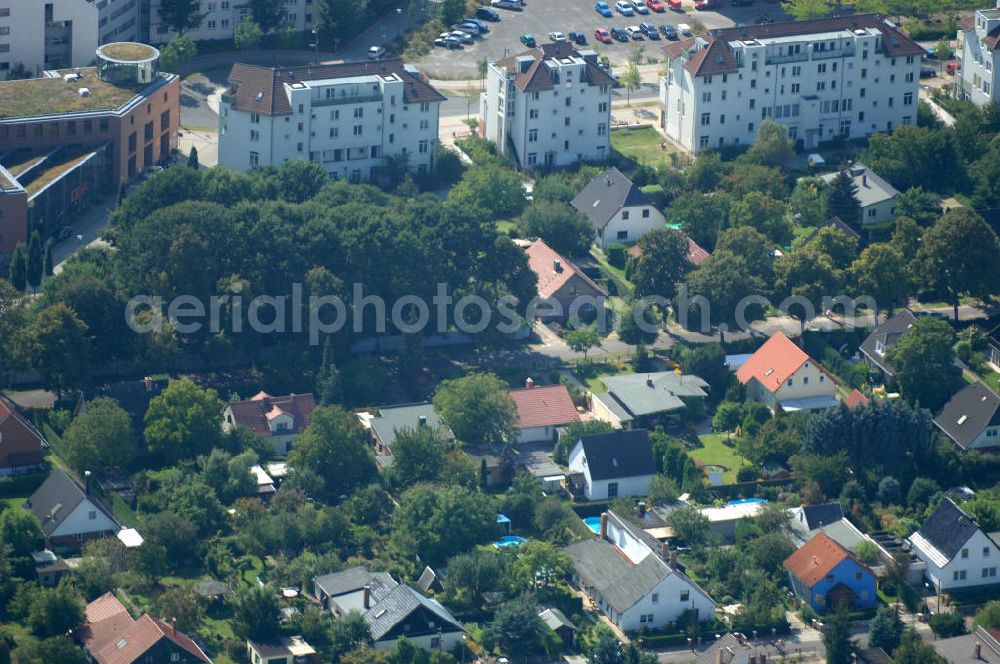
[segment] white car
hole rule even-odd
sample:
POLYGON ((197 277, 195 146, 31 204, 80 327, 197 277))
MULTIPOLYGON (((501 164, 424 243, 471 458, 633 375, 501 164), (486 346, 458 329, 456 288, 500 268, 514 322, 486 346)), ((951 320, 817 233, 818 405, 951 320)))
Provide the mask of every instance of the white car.
POLYGON ((451 36, 457 39, 464 44, 473 44, 474 40, 473 36, 468 33, 458 30, 456 30, 450 33, 451 36))
POLYGON ((678 23, 677 28, 683 36, 688 37, 692 36, 691 28, 688 24, 684 23, 678 23))
POLYGON ((626 28, 626 32, 630 39, 635 41, 644 40, 645 38, 645 34, 642 29, 638 26, 630 26, 626 28))
POLYGON ((379 60, 386 56, 386 49, 381 46, 373 46, 368 49, 367 58, 373 60, 379 60))
POLYGON ((548 33, 549 39, 553 42, 559 43, 568 41, 565 34, 559 31, 558 31, 548 33))
POLYGON ((630 2, 626 0, 619 0, 615 4, 615 8, 618 12, 624 16, 634 16, 635 12, 634 9, 634 5, 630 2))

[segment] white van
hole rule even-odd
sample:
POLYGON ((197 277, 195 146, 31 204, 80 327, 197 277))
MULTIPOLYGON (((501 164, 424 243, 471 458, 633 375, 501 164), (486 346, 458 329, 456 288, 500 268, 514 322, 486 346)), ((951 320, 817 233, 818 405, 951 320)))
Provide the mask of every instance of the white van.
POLYGON ((495 8, 506 9, 518 11, 524 9, 521 0, 491 0, 491 6, 495 8))

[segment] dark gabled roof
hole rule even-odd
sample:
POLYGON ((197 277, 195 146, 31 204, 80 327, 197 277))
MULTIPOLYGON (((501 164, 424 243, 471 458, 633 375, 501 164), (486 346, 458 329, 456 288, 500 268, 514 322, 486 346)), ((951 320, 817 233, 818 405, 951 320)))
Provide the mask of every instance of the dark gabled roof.
POLYGON ((750 656, 758 654, 761 649, 748 642, 742 634, 736 635, 730 632, 724 635, 709 647, 698 655, 695 660, 696 664, 748 664, 750 656))
POLYGON ((966 543, 979 529, 977 522, 954 503, 951 499, 946 497, 939 504, 932 514, 917 532, 919 536, 943 554, 949 562, 956 556, 966 543))
POLYGON ((841 506, 839 502, 830 502, 830 503, 807 505, 801 508, 804 524, 808 530, 813 530, 817 528, 831 524, 844 518, 844 514, 841 506))
POLYGON ((934 423, 950 438, 963 449, 967 449, 987 428, 1000 426, 1000 397, 982 382, 977 381, 964 387, 953 395, 934 419, 934 423))
POLYGON ((424 417, 424 426, 433 427, 449 441, 454 441, 454 435, 437 412, 432 403, 428 402, 405 404, 378 407, 379 415, 370 419, 371 429, 383 445, 391 450, 398 434, 405 429, 415 429, 422 425, 420 418, 424 417))
POLYGON ((854 238, 858 243, 859 252, 863 247, 864 243, 863 237, 849 225, 835 215, 815 228, 802 240, 801 245, 806 245, 816 237, 823 228, 832 228, 842 231, 848 238, 854 238))
MULTIPOLYGON (((83 488, 81 487, 61 469, 54 469, 49 476, 29 498, 26 505, 41 523, 43 535, 50 536, 65 520, 87 497, 83 488)), ((110 520, 115 521, 114 517, 109 515, 97 499, 90 502, 99 510, 105 513, 110 520)))
POLYGON ((683 66, 694 75, 707 75, 737 72, 738 68, 733 52, 729 45, 729 41, 744 41, 753 39, 798 36, 842 30, 873 28, 878 30, 883 34, 882 47, 887 56, 923 55, 926 51, 879 14, 841 16, 799 21, 788 21, 757 25, 752 25, 712 30, 702 38, 709 44, 692 56, 683 66))
POLYGON ((407 585, 403 584, 395 587, 374 604, 364 614, 364 619, 368 623, 373 640, 378 641, 417 609, 423 607, 435 615, 446 625, 450 625, 453 629, 442 630, 447 632, 464 631, 461 625, 438 601, 426 597, 407 585))
POLYGON ((598 66, 596 51, 579 52, 571 42, 561 42, 559 43, 547 43, 497 61, 496 65, 514 76, 514 84, 521 92, 532 92, 550 90, 555 87, 548 67, 544 64, 546 60, 562 58, 582 58, 586 63, 586 83, 593 85, 614 85, 615 81, 605 70, 598 66), (533 60, 528 65, 526 58, 533 60))
POLYGON ((913 325, 917 320, 909 310, 903 309, 874 329, 860 346, 860 351, 873 362, 891 376, 894 372, 894 369, 884 356, 876 351, 876 345, 880 342, 886 351, 895 345, 899 340, 913 325))
POLYGON ((347 62, 335 64, 273 68, 240 63, 235 63, 230 71, 229 78, 234 96, 233 107, 243 111, 256 112, 267 115, 289 115, 293 111, 283 86, 306 81, 335 79, 371 75, 389 76, 396 75, 404 82, 403 102, 407 103, 444 101, 445 97, 399 59, 378 61, 347 62))
POLYGON ((586 435, 578 440, 582 444, 591 478, 598 481, 610 479, 651 475, 655 473, 655 466, 648 431, 643 429, 586 435))
POLYGON ((371 572, 364 567, 358 566, 335 573, 314 577, 313 582, 321 588, 328 596, 333 598, 362 590, 366 585, 370 585, 373 596, 396 587, 397 583, 387 572, 371 572))
POLYGON ((639 206, 653 206, 652 202, 636 185, 617 169, 613 167, 604 173, 594 177, 572 201, 572 206, 585 215, 597 230, 603 229, 615 214, 624 207, 639 206))
POLYGON ((436 586, 440 587, 441 582, 436 571, 429 566, 426 565, 417 582, 417 587, 423 592, 428 592, 436 586))

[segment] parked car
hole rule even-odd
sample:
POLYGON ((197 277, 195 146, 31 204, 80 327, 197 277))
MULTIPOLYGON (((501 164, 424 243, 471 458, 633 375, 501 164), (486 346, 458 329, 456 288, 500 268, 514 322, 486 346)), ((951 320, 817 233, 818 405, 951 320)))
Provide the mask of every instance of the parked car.
POLYGON ((529 33, 525 33, 520 36, 520 42, 528 48, 532 48, 536 47, 537 43, 533 35, 529 33))
POLYGON ((477 18, 470 17, 463 20, 462 23, 468 25, 474 25, 479 29, 479 33, 482 34, 490 32, 490 26, 484 21, 477 18))
POLYGON ((516 11, 522 11, 523 6, 520 0, 491 0, 491 7, 516 11))
POLYGON ((602 43, 609 44, 613 42, 613 40, 608 30, 604 28, 599 28, 594 31, 594 36, 596 40, 602 43))
POLYGON ((451 36, 459 40, 463 44, 473 44, 475 40, 472 35, 466 32, 460 30, 456 30, 451 32, 451 36))
POLYGON ((549 33, 548 34, 548 38, 553 42, 558 43, 567 42, 567 37, 563 32, 559 31, 554 31, 549 33))
POLYGON ((59 231, 57 237, 57 241, 62 241, 67 239, 71 236, 72 232, 72 228, 69 226, 63 226, 59 231))
POLYGON ((587 38, 585 32, 578 32, 575 31, 568 33, 568 40, 578 45, 587 45, 587 38))
POLYGON ((671 24, 665 24, 658 27, 663 37, 664 37, 670 40, 678 40, 679 36, 677 30, 671 24))
POLYGON ((474 37, 479 36, 480 32, 478 25, 464 22, 450 26, 451 31, 460 31, 466 33, 474 37))
POLYGON ((499 22, 501 18, 498 12, 488 7, 479 7, 476 11, 476 18, 487 21, 495 22, 499 22))
POLYGON ((642 15, 649 15, 650 11, 643 0, 636 0, 633 4, 635 12, 642 15))
POLYGON ((368 59, 373 60, 379 60, 386 56, 386 49, 381 46, 371 46, 368 50, 367 55, 368 59))
POLYGON ((638 26, 630 26, 626 28, 626 32, 629 38, 634 41, 641 41, 645 39, 645 34, 642 29, 638 26))
POLYGON ((659 40, 660 38, 659 32, 656 26, 649 22, 641 22, 639 26, 645 37, 654 40, 659 40))
POLYGON ((659 13, 663 13, 665 10, 665 6, 661 0, 646 0, 646 6, 653 11, 659 13))
POLYGON ((613 13, 608 3, 604 0, 600 0, 595 3, 595 11, 599 14, 604 17, 612 17, 613 13))
POLYGON ((635 12, 634 5, 630 2, 626 0, 618 0, 615 4, 615 8, 621 15, 626 16, 633 16, 635 12))
POLYGON ((949 75, 954 75, 961 70, 961 63, 955 62, 949 62, 946 66, 946 70, 949 75))
POLYGON ((462 42, 449 33, 443 33, 433 42, 435 46, 444 47, 451 49, 462 49, 462 42))
POLYGON ((920 71, 920 78, 931 78, 937 76, 937 70, 931 67, 922 67, 920 71))
POLYGON ((671 10, 683 13, 683 9, 682 5, 681 0, 667 0, 667 5, 671 10))
POLYGON ((692 35, 691 29, 689 25, 685 23, 680 23, 677 25, 677 29, 684 37, 691 37, 692 35))
POLYGON ((700 11, 704 11, 713 10, 719 8, 719 4, 717 0, 696 0, 694 5, 696 10, 700 11))
POLYGON ((619 26, 613 26, 610 30, 611 37, 620 42, 629 42, 629 37, 627 31, 623 28, 619 26))

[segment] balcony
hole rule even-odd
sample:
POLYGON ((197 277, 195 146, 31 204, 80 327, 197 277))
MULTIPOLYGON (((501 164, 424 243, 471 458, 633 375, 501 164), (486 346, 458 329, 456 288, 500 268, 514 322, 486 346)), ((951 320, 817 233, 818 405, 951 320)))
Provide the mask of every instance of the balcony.
POLYGON ((312 102, 313 107, 329 106, 351 104, 356 104, 380 101, 383 99, 383 95, 379 93, 368 95, 345 95, 319 99, 312 102))
POLYGON ((812 60, 820 60, 838 58, 854 57, 855 53, 855 49, 854 47, 820 51, 815 49, 812 53, 812 60))
POLYGON ((769 55, 766 59, 766 65, 790 63, 795 62, 799 62, 808 60, 808 52, 800 52, 798 53, 775 54, 769 55))

